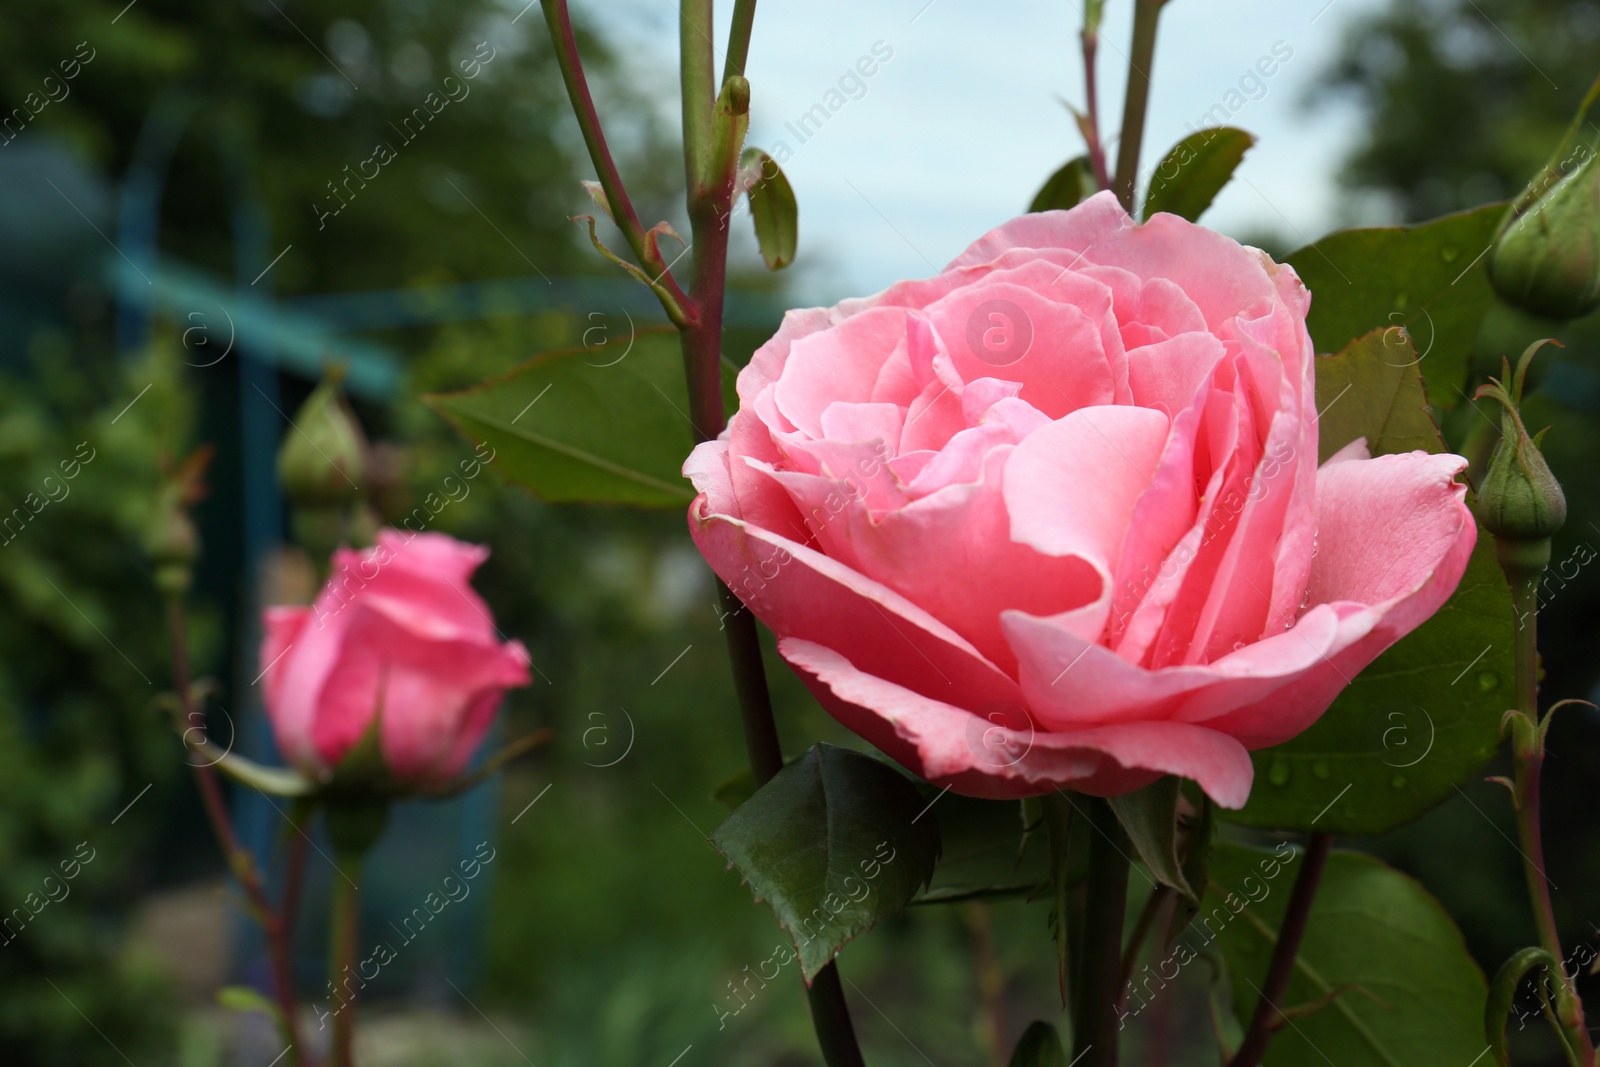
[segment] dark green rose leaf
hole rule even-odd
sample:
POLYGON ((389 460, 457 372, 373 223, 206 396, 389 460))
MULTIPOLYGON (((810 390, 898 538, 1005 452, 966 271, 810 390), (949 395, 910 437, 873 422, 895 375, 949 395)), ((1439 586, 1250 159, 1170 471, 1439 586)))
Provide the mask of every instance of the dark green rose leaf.
POLYGON ((1098 187, 1087 156, 1080 156, 1069 161, 1050 176, 1032 200, 1028 209, 1030 213, 1043 211, 1068 209, 1098 192, 1098 187))
POLYGON ((1189 897, 1197 897, 1198 893, 1187 881, 1178 848, 1178 810, 1181 793, 1181 779, 1169 775, 1141 789, 1109 800, 1110 805, 1137 850, 1139 857, 1157 880, 1189 897))
MULTIPOLYGON (((1286 994, 1278 1005, 1293 1018, 1273 1038, 1264 1060, 1265 1067, 1298 1067, 1329 1062, 1345 1067, 1465 1067, 1486 1051, 1482 1030, 1487 984, 1448 914, 1419 883, 1369 856, 1335 850, 1328 859, 1286 994), (1296 1011, 1323 1002, 1314 1011, 1296 1011)), ((1197 945, 1213 933, 1226 958, 1238 1017, 1248 1020, 1253 1014, 1301 858, 1297 855, 1274 880, 1263 877, 1263 864, 1278 865, 1271 852, 1219 842, 1213 849, 1210 886, 1199 921, 1184 937, 1197 945)))
POLYGON ((1143 218, 1147 220, 1159 211, 1174 214, 1193 222, 1197 221, 1229 180, 1245 154, 1256 142, 1256 138, 1247 132, 1233 127, 1215 127, 1199 130, 1178 142, 1157 167, 1151 176, 1143 208, 1143 218))
POLYGON ((1432 402, 1445 411, 1462 401, 1467 384, 1468 365, 1485 314, 1493 299, 1485 266, 1485 258, 1504 210, 1504 204, 1492 204, 1413 226, 1362 228, 1334 233, 1286 257, 1314 296, 1307 323, 1318 352, 1340 352, 1352 341, 1376 329, 1401 326, 1415 338, 1432 402))
POLYGON ((818 743, 764 785, 720 826, 711 839, 752 888, 757 899, 766 901, 794 942, 807 982, 849 941, 900 910, 929 882, 940 850, 939 833, 922 794, 903 774, 867 755, 818 743))
POLYGON ((1442 448, 1440 433, 1431 416, 1419 366, 1419 358, 1410 337, 1397 327, 1367 332, 1336 355, 1319 357, 1315 366, 1320 463, 1357 438, 1364 437, 1373 456, 1418 451, 1438 452, 1442 448))
POLYGON ((692 488, 679 471, 693 439, 678 336, 672 329, 641 330, 627 341, 613 337, 606 344, 541 354, 508 373, 469 390, 426 398, 467 440, 486 444, 506 477, 551 502, 578 502, 683 508, 695 497, 692 488))
POLYGON ((1049 879, 1049 847, 1045 833, 1027 833, 1021 802, 976 799, 949 793, 937 798, 932 786, 924 791, 933 805, 928 818, 936 818, 941 844, 941 857, 928 887, 914 899, 918 905, 1033 892, 1049 879))

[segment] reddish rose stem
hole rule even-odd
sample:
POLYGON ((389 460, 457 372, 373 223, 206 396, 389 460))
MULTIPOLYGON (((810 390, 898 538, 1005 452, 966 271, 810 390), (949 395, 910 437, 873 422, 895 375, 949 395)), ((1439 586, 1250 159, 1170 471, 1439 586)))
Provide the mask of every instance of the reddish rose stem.
POLYGON ((1228 1067, 1256 1067, 1260 1062, 1273 1035, 1281 1024, 1280 1008, 1290 980, 1300 944, 1303 938, 1311 909, 1332 843, 1332 835, 1323 831, 1312 834, 1292 891, 1269 965, 1260 990, 1260 997, 1244 1039, 1228 1067))
POLYGON ((624 235, 637 261, 667 295, 658 294, 669 317, 680 326, 695 316, 692 305, 651 243, 627 192, 610 151, 586 80, 566 0, 540 0, 565 85, 584 140, 617 225, 624 235))
MULTIPOLYGON (((273 910, 251 856, 239 843, 218 778, 213 768, 208 766, 193 766, 197 787, 210 823, 233 873, 245 891, 263 928, 273 979, 274 991, 291 1051, 290 1065, 302 1062, 303 1050, 293 983, 288 931, 282 912, 273 910)), ((168 597, 168 618, 173 676, 185 729, 194 721, 185 613, 181 595, 168 597)))
MULTIPOLYGON (((683 294, 666 266, 652 250, 611 155, 585 78, 565 0, 541 0, 568 94, 602 185, 636 258, 665 288, 678 306, 662 302, 680 331, 691 409, 690 416, 695 442, 714 439, 727 424, 721 394, 721 342, 729 216, 735 174, 728 170, 709 185, 700 182, 698 162, 710 153, 709 111, 715 98, 709 36, 711 0, 687 0, 680 6, 686 173, 695 261, 690 294, 683 294)), ((720 579, 717 584, 752 773, 761 785, 783 768, 782 751, 772 711, 755 619, 720 579)), ((829 962, 807 988, 813 1019, 827 1067, 864 1067, 836 967, 829 962)), ((727 72, 742 72, 755 8, 755 0, 736 0, 727 72)))
MULTIPOLYGON (((1540 779, 1543 757, 1543 739, 1539 736, 1537 622, 1539 574, 1512 582, 1513 610, 1518 626, 1514 641, 1517 705, 1524 718, 1513 722, 1514 797, 1525 879, 1541 945, 1557 960, 1564 960, 1550 892, 1542 841, 1540 779)), ((1549 979, 1557 988, 1555 1008, 1562 1029, 1583 1064, 1595 1062, 1595 1048, 1586 1025, 1581 998, 1564 974, 1552 974, 1549 979)))
POLYGON ((1111 188, 1111 179, 1108 171, 1100 129, 1099 118, 1096 67, 1098 29, 1091 31, 1086 27, 1081 36, 1086 82, 1086 115, 1089 134, 1088 154, 1092 170, 1099 188, 1103 190, 1111 188))

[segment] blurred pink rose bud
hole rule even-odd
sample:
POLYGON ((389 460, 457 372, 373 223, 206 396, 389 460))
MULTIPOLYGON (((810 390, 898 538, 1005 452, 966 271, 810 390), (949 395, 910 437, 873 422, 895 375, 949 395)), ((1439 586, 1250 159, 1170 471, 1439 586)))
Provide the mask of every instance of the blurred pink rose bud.
POLYGON ((435 533, 411 534, 384 528, 372 549, 336 551, 330 578, 312 605, 267 608, 261 657, 266 706, 279 747, 288 760, 306 774, 322 779, 359 743, 381 708, 380 749, 389 774, 402 787, 424 790, 447 783, 461 773, 491 725, 506 688, 529 684, 529 656, 520 641, 500 642, 488 607, 469 585, 472 574, 488 555, 488 549, 435 533))

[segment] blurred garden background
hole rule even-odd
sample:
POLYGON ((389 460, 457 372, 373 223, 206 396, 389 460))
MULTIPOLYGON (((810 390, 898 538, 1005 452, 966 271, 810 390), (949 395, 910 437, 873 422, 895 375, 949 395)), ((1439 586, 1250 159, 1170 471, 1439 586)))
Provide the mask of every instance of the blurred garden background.
MULTIPOLYGON (((604 363, 661 318, 653 298, 594 254, 573 216, 592 210, 578 182, 592 177, 536 10, 487 0, 11 0, 0 20, 0 509, 0 751, 0 910, 22 905, 60 861, 93 853, 65 894, 0 944, 0 1061, 33 1067, 268 1065, 277 1048, 266 1020, 219 1005, 219 989, 262 982, 262 963, 156 696, 171 684, 161 613, 139 542, 163 471, 200 443, 214 444, 196 594, 196 668, 216 681, 211 736, 258 756, 270 749, 259 712, 256 610, 303 593, 308 577, 272 467, 290 415, 334 363, 380 456, 374 505, 397 522, 474 452, 419 397, 476 383, 546 349, 583 346, 604 363), (415 110, 465 60, 479 71, 438 110, 415 110), (44 481, 75 458, 76 477, 44 481)), ((555 742, 464 801, 399 816, 373 862, 384 886, 369 923, 404 912, 483 842, 494 852, 472 894, 408 948, 365 1006, 362 1063, 625 1067, 818 1063, 798 982, 748 983, 784 935, 704 840, 727 811, 712 795, 745 764, 710 577, 676 514, 600 512, 536 502, 488 468, 430 526, 493 548, 477 582, 504 634, 529 646, 536 682, 507 700, 503 736, 549 726, 555 742)), ((1174 140, 1214 100, 1263 140, 1211 224, 1280 255, 1339 225, 1412 222, 1514 194, 1541 164, 1597 71, 1600 3, 1551 0, 1335 0, 1304 5, 1176 0, 1171 14, 1246 58, 1210 61, 1195 47, 1155 90, 1156 139, 1174 140), (1297 58, 1259 92, 1237 72, 1282 39, 1297 58)), ((753 138, 770 145, 880 39, 895 57, 786 164, 800 201, 800 257, 789 273, 768 275, 743 232, 735 245, 727 356, 742 364, 789 307, 828 302, 933 270, 986 228, 1022 210, 1043 177, 1080 148, 1061 103, 1081 86, 1074 4, 1030 3, 1015 13, 960 0, 890 4, 872 13, 771 1, 773 24, 809 23, 810 37, 755 23, 753 138), (783 95, 762 99, 766 61, 782 68, 783 95), (838 53, 795 61, 809 43, 831 35, 838 53), (945 70, 937 100, 919 102, 919 87, 945 70), (920 106, 915 128, 890 116, 920 106)), ((841 957, 857 1025, 874 1065, 1000 1064, 1025 1025, 1058 1014, 1045 904, 1016 898, 913 909, 841 957)), ((576 4, 586 59, 641 215, 682 223, 671 3, 576 4)), ((1532 938, 1506 799, 1478 780, 1423 820, 1366 846, 1420 879, 1456 917, 1486 969, 1532 938)), ((1554 559, 1600 549, 1600 328, 1591 320, 1568 327, 1527 411, 1573 507, 1554 559)), ((1572 942, 1600 940, 1600 719, 1583 710, 1556 721, 1546 772, 1547 845, 1558 919, 1572 942)), ((1600 672, 1600 568, 1585 567, 1550 591, 1541 629, 1552 697, 1593 697, 1600 672)), ((1203 997, 1169 1001, 1127 1039, 1158 1063, 1208 1063, 1203 997)), ((818 739, 854 745, 773 658, 781 731, 795 752, 818 739)), ((288 822, 264 798, 234 798, 246 838, 265 855, 283 848, 288 822)), ((1531 325, 1497 309, 1479 341, 1479 377, 1525 345, 1531 325)), ((322 929, 298 929, 306 1000, 320 996, 322 929)), ((1111 0, 1104 39, 1120 42, 1128 16, 1111 0)), ((336 875, 312 851, 308 894, 336 875)), ((1120 84, 1121 64, 1108 46, 1102 79, 1120 84)))

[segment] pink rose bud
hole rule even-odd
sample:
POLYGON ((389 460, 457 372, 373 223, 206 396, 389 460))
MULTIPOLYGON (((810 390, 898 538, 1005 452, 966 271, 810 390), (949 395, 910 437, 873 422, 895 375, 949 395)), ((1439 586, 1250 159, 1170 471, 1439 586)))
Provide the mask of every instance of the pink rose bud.
POLYGON ((373 549, 336 551, 330 579, 311 606, 272 607, 264 612, 265 633, 261 654, 266 707, 278 745, 287 759, 306 774, 322 779, 360 742, 381 710, 380 749, 390 776, 404 787, 428 790, 460 775, 490 727, 506 688, 530 684, 529 657, 520 641, 500 642, 489 608, 468 583, 489 550, 439 534, 382 529, 373 549))
POLYGON ((1477 536, 1456 456, 1420 452, 1371 458, 1359 439, 1319 466, 1313 350, 1305 321, 1311 297, 1289 266, 1168 213, 1137 226, 1106 191, 1070 209, 1021 216, 982 238, 933 279, 898 283, 877 296, 791 313, 738 377, 739 410, 720 439, 697 446, 683 468, 700 492, 689 511, 691 534, 714 570, 778 638, 778 649, 832 716, 917 774, 966 794, 1003 799, 1069 788, 1104 797, 1129 792, 1167 773, 1191 778, 1224 807, 1241 807, 1253 782, 1249 750, 1279 744, 1311 726, 1358 671, 1438 609, 1457 586, 1477 536))

